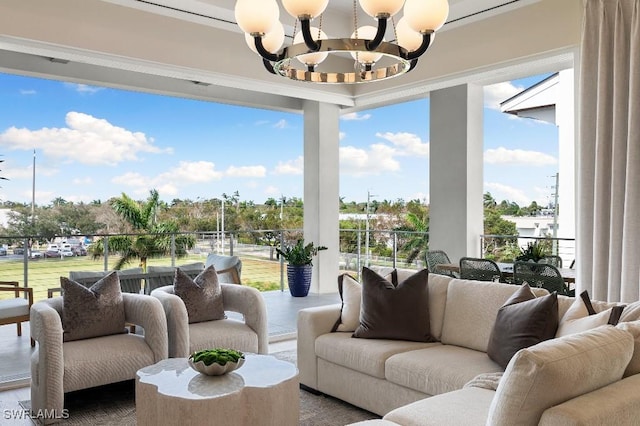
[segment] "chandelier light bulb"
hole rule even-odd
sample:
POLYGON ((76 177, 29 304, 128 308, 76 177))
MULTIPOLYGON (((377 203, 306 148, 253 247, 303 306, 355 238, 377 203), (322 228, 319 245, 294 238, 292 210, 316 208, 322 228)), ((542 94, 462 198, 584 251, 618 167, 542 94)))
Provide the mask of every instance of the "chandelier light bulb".
POLYGON ((282 3, 285 9, 292 17, 296 18, 307 17, 311 19, 315 18, 323 13, 328 4, 329 0, 282 0, 282 3))
POLYGON ((279 19, 279 8, 276 0, 237 0, 235 7, 235 18, 238 25, 245 33, 252 34, 265 34, 271 31, 279 19))
MULTIPOLYGON (((285 37, 285 33, 283 25, 278 20, 269 33, 266 33, 262 38, 262 42, 264 47, 267 51, 271 53, 275 53, 279 51, 282 46, 284 42, 285 37)), ((255 46, 255 42, 254 37, 249 34, 245 33, 245 38, 246 42, 250 49, 256 53, 258 52, 255 46)))
MULTIPOLYGON (((328 54, 327 52, 322 52, 320 53, 311 53, 302 55, 297 58, 299 61, 308 66, 314 66, 321 63, 327 58, 328 54)), ((326 34, 322 31, 315 27, 310 28, 313 40, 327 40, 328 38, 326 34), (319 32, 320 36, 318 37, 319 32)), ((304 37, 301 30, 295 36, 293 42, 295 44, 304 43, 304 37)))
MULTIPOLYGON (((351 52, 350 55, 361 64, 367 64, 371 65, 380 60, 383 55, 378 53, 360 52, 351 52)), ((358 28, 357 33, 357 38, 360 39, 373 40, 375 37, 377 32, 377 28, 370 26, 363 26, 358 28)), ((350 35, 352 39, 356 38, 356 31, 350 35)))
MULTIPOLYGON (((409 52, 417 50, 421 46, 423 39, 423 35, 417 32, 410 27, 405 16, 397 22, 396 26, 397 40, 398 44, 409 52)), ((431 35, 433 39, 435 33, 431 35)))
POLYGON ((447 0, 406 0, 404 7, 404 14, 410 27, 417 31, 422 33, 436 31, 442 27, 448 18, 449 10, 449 4, 447 0))
POLYGON ((369 15, 375 18, 382 17, 380 16, 389 17, 396 15, 401 9, 406 0, 359 0, 360 5, 365 12, 369 15))

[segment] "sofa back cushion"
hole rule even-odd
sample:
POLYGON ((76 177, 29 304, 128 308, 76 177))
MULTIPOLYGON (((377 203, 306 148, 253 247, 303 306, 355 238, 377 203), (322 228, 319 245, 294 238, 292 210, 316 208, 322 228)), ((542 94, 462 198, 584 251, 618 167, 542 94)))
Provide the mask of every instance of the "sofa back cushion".
POLYGON ((633 338, 630 333, 611 326, 603 326, 591 330, 546 341, 520 351, 512 358, 498 386, 490 408, 487 425, 537 425, 544 411, 553 406, 608 385, 621 379, 633 352, 633 338))
MULTIPOLYGON (((442 343, 455 345, 486 352, 490 336, 495 324, 497 313, 501 306, 518 290, 520 286, 490 282, 485 282, 468 280, 452 279, 448 286, 441 339, 442 343)), ((533 294, 541 296, 549 293, 544 289, 532 288, 533 294)))
POLYGON ((634 348, 633 355, 624 373, 624 377, 628 377, 633 375, 640 374, 640 321, 634 321, 630 322, 623 322, 618 324, 616 328, 629 332, 634 338, 634 348))
POLYGON ((431 333, 432 337, 437 341, 441 341, 444 321, 448 289, 449 284, 454 278, 448 276, 430 273, 429 276, 428 286, 429 290, 429 309, 431 333))

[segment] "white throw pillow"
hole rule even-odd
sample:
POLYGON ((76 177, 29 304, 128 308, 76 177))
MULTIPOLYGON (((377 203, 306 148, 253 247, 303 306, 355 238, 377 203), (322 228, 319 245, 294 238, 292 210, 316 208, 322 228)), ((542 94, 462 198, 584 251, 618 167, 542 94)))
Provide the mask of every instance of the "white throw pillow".
POLYGON ((587 291, 583 291, 575 300, 561 319, 556 333, 556 337, 560 337, 581 332, 609 324, 616 325, 619 314, 622 307, 610 307, 599 312, 597 308, 593 307, 592 303, 589 298, 587 291))
POLYGON ((339 285, 341 289, 342 303, 341 317, 334 331, 343 332, 354 332, 359 325, 359 320, 361 305, 362 285, 355 279, 347 274, 343 274, 339 279, 339 285))

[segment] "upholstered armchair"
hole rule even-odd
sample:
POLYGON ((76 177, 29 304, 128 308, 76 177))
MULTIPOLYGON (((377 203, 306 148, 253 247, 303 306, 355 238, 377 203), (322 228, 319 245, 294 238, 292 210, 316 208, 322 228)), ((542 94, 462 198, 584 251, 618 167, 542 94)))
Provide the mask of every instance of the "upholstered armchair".
POLYGON ((162 306, 156 298, 143 295, 122 293, 126 322, 140 326, 144 329, 144 335, 125 333, 63 342, 63 328, 62 321, 63 297, 57 297, 36 302, 31 306, 31 334, 38 344, 31 361, 31 407, 34 412, 41 410, 52 410, 60 416, 64 407, 64 394, 73 391, 133 379, 139 369, 156 363, 168 356, 167 325, 162 306))
POLYGON ((266 306, 260 292, 254 288, 230 284, 220 283, 222 291, 224 310, 242 314, 243 320, 231 319, 225 319, 193 323, 189 323, 187 310, 181 298, 174 294, 174 286, 165 286, 154 290, 151 295, 160 300, 166 313, 169 345, 169 357, 187 357, 192 353, 199 350, 216 347, 227 347, 242 351, 264 354, 268 353, 268 335, 266 306))

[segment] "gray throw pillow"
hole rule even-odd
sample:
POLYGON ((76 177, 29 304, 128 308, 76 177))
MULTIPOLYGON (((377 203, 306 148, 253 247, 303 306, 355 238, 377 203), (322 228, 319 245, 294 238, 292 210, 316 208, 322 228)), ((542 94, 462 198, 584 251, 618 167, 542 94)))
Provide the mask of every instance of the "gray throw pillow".
POLYGON ((174 282, 174 293, 181 298, 185 305, 188 315, 189 323, 194 323, 206 321, 217 320, 226 318, 223 305, 223 297, 221 287, 219 283, 216 271, 213 266, 209 266, 192 280, 180 267, 176 268, 174 282))
POLYGON ((428 303, 428 279, 429 273, 427 269, 418 272, 396 285, 364 266, 362 272, 362 303, 360 317, 360 324, 352 336, 358 338, 368 338, 402 340, 425 342, 435 341, 430 334, 430 327, 428 303))
POLYGON ((63 341, 70 341, 115 334, 123 333, 125 325, 125 315, 124 304, 117 272, 112 272, 88 288, 76 282, 65 277, 60 277, 61 286, 63 290, 63 307, 62 311, 63 341))
POLYGON ((529 347, 554 337, 559 323, 558 313, 557 292, 536 298, 528 284, 523 284, 505 303, 498 311, 496 321, 489 340, 487 351, 488 356, 503 368, 507 366, 512 357, 521 349, 529 347))

